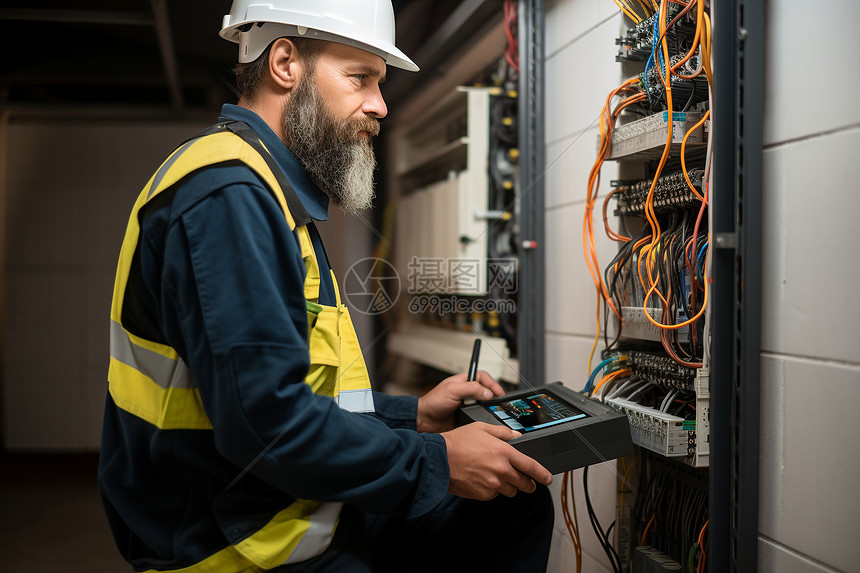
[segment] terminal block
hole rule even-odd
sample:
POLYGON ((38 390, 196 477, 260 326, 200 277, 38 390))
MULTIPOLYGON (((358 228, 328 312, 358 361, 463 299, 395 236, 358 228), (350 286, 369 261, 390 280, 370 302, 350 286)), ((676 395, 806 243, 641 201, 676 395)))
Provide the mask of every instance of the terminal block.
MULTIPOLYGON (((651 53, 654 33, 654 25, 657 13, 640 22, 635 26, 627 29, 624 35, 617 38, 615 43, 619 46, 615 61, 644 61, 648 59, 651 53)), ((689 26, 682 21, 667 33, 668 40, 674 45, 677 41, 677 36, 679 27, 682 34, 689 31, 689 26)), ((669 4, 667 8, 667 21, 671 21, 681 9, 678 5, 669 4)))
MULTIPOLYGON (((661 329, 648 320, 642 307, 636 306, 624 306, 620 309, 623 321, 623 326, 621 332, 622 337, 626 339, 635 339, 639 340, 660 341, 661 329)), ((674 333, 677 337, 678 342, 685 343, 689 341, 689 331, 686 329, 680 329, 674 333)), ((652 317, 660 317, 663 309, 653 308, 648 308, 648 314, 652 317)), ((684 319, 683 315, 678 318, 684 319)))
POLYGON ((644 379, 658 384, 665 387, 686 390, 694 390, 697 369, 682 366, 663 353, 640 351, 626 351, 628 366, 634 374, 644 379))
MULTIPOLYGON (((683 172, 679 171, 659 177, 654 188, 653 205, 655 212, 667 211, 673 209, 694 207, 700 205, 701 201, 692 191, 687 183, 683 172)), ((651 179, 646 179, 627 184, 615 185, 620 191, 616 194, 617 204, 616 215, 625 216, 629 215, 644 216, 646 204, 652 183, 651 179)), ((690 169, 687 173, 695 189, 702 195, 704 169, 690 169)))
POLYGON ((667 457, 687 457, 695 449, 695 420, 686 420, 634 402, 619 398, 606 399, 606 403, 627 416, 631 434, 634 444, 667 457))
MULTIPOLYGON (((631 160, 644 161, 659 158, 666 144, 669 119, 669 113, 665 111, 616 127, 613 131, 611 147, 607 160, 631 160)), ((703 116, 703 112, 672 112, 672 147, 671 152, 674 157, 679 155, 682 142, 686 134, 703 116)), ((703 125, 692 132, 687 139, 687 153, 695 149, 702 149, 706 144, 706 133, 703 125)))

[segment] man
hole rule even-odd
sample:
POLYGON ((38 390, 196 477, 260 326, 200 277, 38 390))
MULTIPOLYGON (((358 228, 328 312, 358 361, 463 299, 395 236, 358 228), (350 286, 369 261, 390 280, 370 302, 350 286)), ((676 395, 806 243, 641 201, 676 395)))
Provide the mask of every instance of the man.
POLYGON ((552 520, 548 471, 504 442, 518 434, 502 427, 476 424, 454 429, 453 413, 464 398, 487 399, 503 391, 485 372, 469 383, 463 374, 446 379, 420 399, 372 393, 358 342, 327 261, 314 221, 326 221, 329 200, 351 213, 370 206, 374 160, 370 143, 387 111, 379 89, 388 64, 417 69, 393 44, 393 12, 388 0, 353 2, 236 0, 221 35, 240 43, 239 105, 225 105, 217 125, 177 148, 155 173, 135 204, 120 256, 111 315, 111 360, 100 469, 100 491, 120 552, 139 571, 336 571, 541 570, 546 564, 552 520))

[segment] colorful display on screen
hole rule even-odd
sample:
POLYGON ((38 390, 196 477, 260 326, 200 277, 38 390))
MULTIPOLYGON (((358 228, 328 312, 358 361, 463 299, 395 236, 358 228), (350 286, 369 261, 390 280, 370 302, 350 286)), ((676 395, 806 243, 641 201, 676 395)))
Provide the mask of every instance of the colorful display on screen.
POLYGON ((585 413, 564 402, 545 393, 538 393, 530 396, 515 399, 488 406, 489 410, 501 421, 510 428, 524 433, 587 417, 585 413))

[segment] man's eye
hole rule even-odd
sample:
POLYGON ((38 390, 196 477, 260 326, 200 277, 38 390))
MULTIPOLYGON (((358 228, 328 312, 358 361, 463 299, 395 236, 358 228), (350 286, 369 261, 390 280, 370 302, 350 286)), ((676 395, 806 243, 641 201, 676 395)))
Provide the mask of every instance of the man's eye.
POLYGON ((366 74, 353 74, 352 77, 357 79, 360 81, 362 81, 368 77, 366 74))

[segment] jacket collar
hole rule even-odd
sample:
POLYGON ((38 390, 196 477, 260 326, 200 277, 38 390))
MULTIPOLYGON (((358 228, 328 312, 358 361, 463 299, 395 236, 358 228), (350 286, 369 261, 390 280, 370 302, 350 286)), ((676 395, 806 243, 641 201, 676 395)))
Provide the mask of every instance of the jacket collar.
POLYGON ((288 180, 295 190, 302 204, 313 219, 319 221, 327 221, 328 215, 329 197, 311 181, 307 173, 283 142, 260 116, 248 109, 237 105, 229 104, 224 104, 218 121, 242 121, 250 127, 270 152, 288 180))

